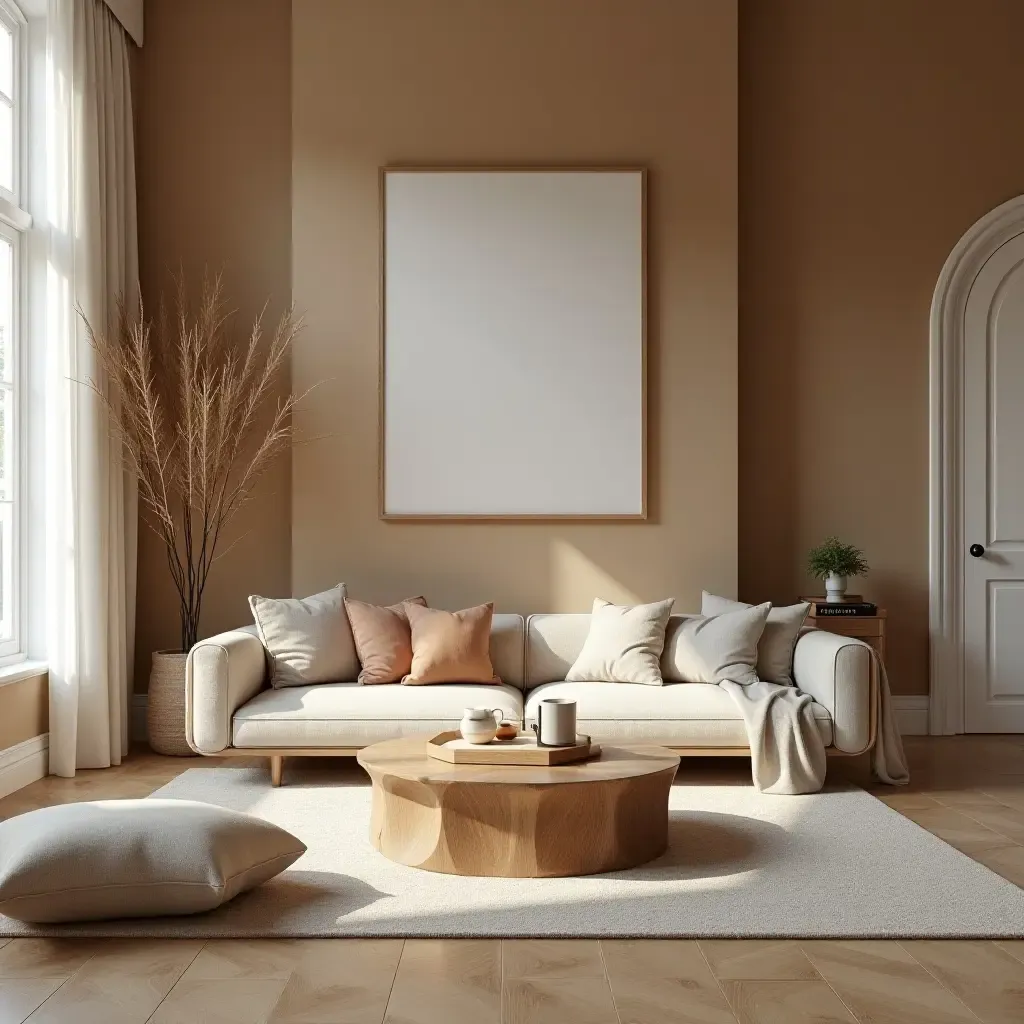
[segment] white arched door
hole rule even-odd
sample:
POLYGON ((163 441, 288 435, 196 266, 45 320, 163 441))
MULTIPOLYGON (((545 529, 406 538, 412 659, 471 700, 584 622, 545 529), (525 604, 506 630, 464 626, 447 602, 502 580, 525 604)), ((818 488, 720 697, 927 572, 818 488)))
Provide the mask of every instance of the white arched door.
POLYGON ((1024 732, 1024 235, 1018 234, 1003 242, 983 264, 968 292, 963 321, 963 546, 963 667, 964 727, 966 732, 1024 732))

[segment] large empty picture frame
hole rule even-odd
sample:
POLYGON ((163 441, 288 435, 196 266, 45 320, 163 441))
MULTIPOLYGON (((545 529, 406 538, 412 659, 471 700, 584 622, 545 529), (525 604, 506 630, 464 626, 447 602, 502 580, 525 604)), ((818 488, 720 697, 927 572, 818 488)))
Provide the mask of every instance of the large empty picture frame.
POLYGON ((642 169, 461 170, 401 168, 381 172, 382 261, 380 514, 387 519, 642 519, 646 517, 645 255, 646 175, 642 169))

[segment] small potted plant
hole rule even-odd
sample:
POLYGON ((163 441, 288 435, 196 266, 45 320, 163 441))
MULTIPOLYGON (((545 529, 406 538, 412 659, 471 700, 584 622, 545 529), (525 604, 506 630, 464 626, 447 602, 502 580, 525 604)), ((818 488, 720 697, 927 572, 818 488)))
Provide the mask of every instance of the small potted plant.
POLYGON ((841 602, 845 597, 848 577, 865 575, 869 568, 862 551, 853 545, 842 543, 836 536, 830 536, 810 551, 808 559, 808 572, 815 577, 824 580, 826 589, 826 601, 831 602, 841 602))

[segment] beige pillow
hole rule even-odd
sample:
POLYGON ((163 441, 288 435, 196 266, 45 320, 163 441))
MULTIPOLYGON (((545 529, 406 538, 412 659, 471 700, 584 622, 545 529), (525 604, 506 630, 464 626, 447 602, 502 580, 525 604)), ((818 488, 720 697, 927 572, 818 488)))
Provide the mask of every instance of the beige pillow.
POLYGON ((347 591, 344 583, 329 590, 303 599, 278 599, 250 596, 249 603, 262 641, 271 658, 271 684, 275 687, 300 686, 329 682, 348 682, 356 679, 361 669, 344 603, 347 591))
POLYGON ((40 809, 0 822, 0 913, 24 922, 46 923, 189 914, 210 910, 269 879, 296 861, 306 850, 304 844, 284 830, 260 818, 200 802, 155 798, 71 803, 40 809))
MULTIPOLYGON (((792 674, 794 649, 810 607, 809 603, 803 602, 789 606, 771 608, 761 637, 758 643, 757 660, 757 674, 760 679, 783 685, 794 685, 792 674)), ((704 591, 702 595, 702 616, 713 616, 727 612, 753 608, 748 604, 716 596, 704 591)))
POLYGON ((345 605, 361 667, 357 682, 366 685, 396 683, 411 671, 412 660, 411 629, 403 604, 426 606, 426 601, 421 595, 396 605, 384 607, 346 598, 345 605))
POLYGON ((566 681, 599 681, 663 685, 660 662, 664 646, 666 629, 674 601, 669 599, 653 603, 630 606, 615 605, 599 598, 594 600, 588 634, 581 652, 566 674, 566 681))
POLYGON ((662 663, 664 674, 674 680, 698 683, 718 683, 724 680, 731 680, 742 685, 756 682, 758 678, 756 669, 758 644, 772 605, 766 603, 747 609, 741 609, 711 617, 687 616, 673 623, 666 635, 666 647, 662 663))
POLYGON ((401 680, 404 685, 416 685, 438 683, 500 683, 493 670, 489 652, 493 603, 454 612, 427 608, 412 604, 405 605, 411 629, 412 661, 410 672, 401 680))

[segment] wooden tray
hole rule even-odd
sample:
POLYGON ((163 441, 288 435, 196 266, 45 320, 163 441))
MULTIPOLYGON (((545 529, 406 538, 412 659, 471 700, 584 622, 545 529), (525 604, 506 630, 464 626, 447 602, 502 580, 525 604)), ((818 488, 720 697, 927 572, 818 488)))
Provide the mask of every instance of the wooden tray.
POLYGON ((426 743, 428 755, 437 759, 456 764, 477 764, 551 766, 570 764, 598 756, 601 750, 599 744, 593 744, 587 736, 578 736, 576 745, 569 747, 539 747, 534 736, 521 735, 511 740, 494 740, 487 744, 471 744, 462 738, 458 731, 445 731, 430 738, 426 743))

